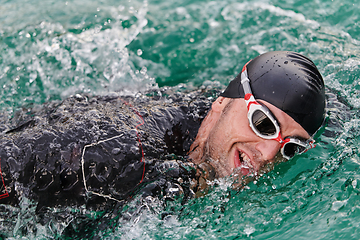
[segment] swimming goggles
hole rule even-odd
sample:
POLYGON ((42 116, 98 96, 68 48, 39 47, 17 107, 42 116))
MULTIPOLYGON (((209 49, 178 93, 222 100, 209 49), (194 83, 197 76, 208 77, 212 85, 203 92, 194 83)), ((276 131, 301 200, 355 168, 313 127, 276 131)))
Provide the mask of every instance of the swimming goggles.
POLYGON ((297 138, 291 137, 286 137, 284 140, 281 136, 280 128, 278 124, 276 119, 269 109, 264 105, 256 101, 252 93, 250 85, 250 81, 248 77, 246 65, 245 65, 242 71, 241 76, 241 83, 245 94, 244 98, 247 106, 248 112, 248 120, 251 128, 256 135, 264 139, 277 140, 281 145, 281 153, 285 159, 289 159, 296 154, 300 154, 307 151, 307 150, 315 147, 314 140, 310 139, 306 141, 303 141, 297 138))

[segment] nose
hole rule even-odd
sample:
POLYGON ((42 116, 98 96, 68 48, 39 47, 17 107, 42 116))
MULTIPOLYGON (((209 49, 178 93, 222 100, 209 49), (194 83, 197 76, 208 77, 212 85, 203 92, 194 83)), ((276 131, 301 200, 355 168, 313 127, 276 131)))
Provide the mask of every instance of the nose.
POLYGON ((263 160, 269 161, 267 160, 273 160, 280 149, 281 145, 278 141, 274 140, 268 140, 262 139, 261 141, 256 144, 255 148, 262 154, 263 160))

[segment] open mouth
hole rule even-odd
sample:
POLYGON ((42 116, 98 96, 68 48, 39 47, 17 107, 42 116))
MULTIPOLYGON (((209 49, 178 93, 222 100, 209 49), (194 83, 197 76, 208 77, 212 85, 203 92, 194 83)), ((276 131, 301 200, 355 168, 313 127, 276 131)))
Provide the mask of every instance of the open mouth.
POLYGON ((239 150, 236 150, 235 155, 235 168, 240 169, 241 174, 244 176, 248 175, 250 173, 255 173, 254 168, 248 155, 243 152, 239 150))

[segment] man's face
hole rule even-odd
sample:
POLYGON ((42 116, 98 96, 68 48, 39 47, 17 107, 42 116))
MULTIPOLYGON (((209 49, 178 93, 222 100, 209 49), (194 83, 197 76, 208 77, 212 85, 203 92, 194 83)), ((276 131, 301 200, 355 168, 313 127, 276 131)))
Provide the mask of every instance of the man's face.
MULTIPOLYGON (((249 173, 258 174, 268 163, 274 163, 281 146, 276 140, 268 140, 258 137, 250 128, 247 116, 247 108, 244 99, 235 99, 223 98, 221 105, 225 104, 215 124, 211 130, 205 144, 205 157, 216 170, 219 177, 229 176, 233 173, 235 169, 243 175, 248 175, 249 173)), ((281 136, 284 138, 291 136, 306 139, 310 138, 309 134, 296 122, 288 115, 268 102, 259 100, 271 111, 278 121, 281 131, 281 136)))

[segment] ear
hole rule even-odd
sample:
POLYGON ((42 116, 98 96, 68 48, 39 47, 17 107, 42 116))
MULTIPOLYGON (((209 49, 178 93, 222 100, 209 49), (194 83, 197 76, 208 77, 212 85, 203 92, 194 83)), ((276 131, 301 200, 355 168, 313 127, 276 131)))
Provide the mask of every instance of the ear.
POLYGON ((224 97, 218 97, 212 104, 212 111, 217 112, 215 113, 220 113, 226 105, 228 101, 228 99, 224 97))

